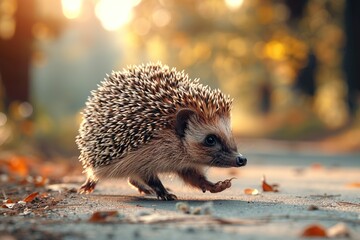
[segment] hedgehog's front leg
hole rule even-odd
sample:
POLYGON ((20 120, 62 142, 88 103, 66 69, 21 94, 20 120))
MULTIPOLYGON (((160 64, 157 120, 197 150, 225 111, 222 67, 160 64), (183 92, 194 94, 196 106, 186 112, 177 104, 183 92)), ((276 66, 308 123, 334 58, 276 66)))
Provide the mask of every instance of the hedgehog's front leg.
POLYGON ((158 177, 158 176, 155 175, 148 178, 144 178, 143 181, 150 187, 154 190, 158 198, 162 200, 167 200, 167 201, 171 200, 175 200, 177 199, 176 195, 172 194, 167 191, 158 177))
POLYGON ((210 191, 211 193, 215 193, 220 192, 226 189, 231 187, 231 180, 233 179, 229 179, 215 183, 215 184, 207 180, 206 176, 205 176, 201 170, 195 169, 189 168, 191 169, 184 169, 178 172, 178 174, 184 181, 192 186, 199 188, 205 193, 206 191, 210 191))

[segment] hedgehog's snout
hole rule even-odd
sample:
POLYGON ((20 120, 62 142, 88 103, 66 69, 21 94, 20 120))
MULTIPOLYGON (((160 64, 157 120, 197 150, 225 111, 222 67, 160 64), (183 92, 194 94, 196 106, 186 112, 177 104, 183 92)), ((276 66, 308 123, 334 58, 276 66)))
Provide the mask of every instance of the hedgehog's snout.
POLYGON ((247 163, 247 158, 240 154, 236 157, 236 163, 238 167, 245 166, 247 163))

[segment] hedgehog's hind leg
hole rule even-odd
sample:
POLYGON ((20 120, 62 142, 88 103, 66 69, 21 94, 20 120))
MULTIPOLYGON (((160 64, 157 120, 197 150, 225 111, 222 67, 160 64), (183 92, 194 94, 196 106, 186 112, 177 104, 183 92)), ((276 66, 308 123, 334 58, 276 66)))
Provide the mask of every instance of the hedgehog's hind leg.
POLYGON ((87 178, 87 179, 83 185, 82 185, 78 191, 78 193, 83 194, 88 194, 93 192, 97 183, 97 180, 95 180, 91 178, 87 178))
POLYGON ((131 177, 128 179, 128 183, 134 187, 141 193, 148 194, 148 195, 155 194, 155 192, 147 186, 145 185, 147 184, 143 183, 142 182, 131 177))
POLYGON ((176 195, 172 194, 167 191, 158 177, 159 176, 154 175, 142 180, 144 180, 145 183, 154 190, 158 198, 159 199, 168 201, 175 200, 177 199, 176 195))

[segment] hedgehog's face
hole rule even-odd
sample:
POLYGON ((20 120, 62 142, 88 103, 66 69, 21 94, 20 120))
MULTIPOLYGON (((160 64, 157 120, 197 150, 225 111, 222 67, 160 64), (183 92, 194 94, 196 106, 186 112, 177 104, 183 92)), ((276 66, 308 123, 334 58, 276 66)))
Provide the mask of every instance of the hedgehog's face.
POLYGON ((182 139, 188 154, 192 157, 189 160, 196 164, 223 167, 238 167, 245 166, 248 160, 240 154, 237 149, 232 133, 230 125, 230 119, 227 117, 217 117, 211 120, 211 122, 207 123, 200 121, 196 114, 192 111, 188 109, 183 109, 178 112, 177 117, 176 132, 182 139))

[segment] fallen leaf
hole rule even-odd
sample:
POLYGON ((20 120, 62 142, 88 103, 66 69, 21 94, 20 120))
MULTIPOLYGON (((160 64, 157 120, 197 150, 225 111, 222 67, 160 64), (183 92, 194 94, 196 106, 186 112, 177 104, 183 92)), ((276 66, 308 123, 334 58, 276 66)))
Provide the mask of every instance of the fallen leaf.
POLYGON ((347 184, 347 187, 356 188, 360 188, 360 182, 355 182, 347 184))
POLYGON ((271 185, 266 182, 265 177, 266 176, 263 176, 262 181, 262 188, 264 192, 276 192, 280 191, 278 189, 279 185, 277 184, 271 184, 271 185))
POLYGON ((311 163, 311 167, 310 165, 311 169, 315 170, 319 170, 323 169, 323 165, 320 163, 313 163, 312 165, 311 163))
POLYGON ((110 219, 118 216, 118 212, 116 211, 97 211, 99 212, 94 212, 90 218, 89 217, 89 222, 104 222, 109 220, 110 219))
POLYGON ((301 235, 303 237, 327 237, 326 230, 325 228, 320 225, 314 224, 306 227, 301 235))
POLYGON ((10 203, 14 203, 14 201, 10 199, 5 199, 7 200, 3 200, 4 205, 5 204, 10 203))
POLYGON ((12 209, 15 205, 17 203, 6 203, 4 204, 0 207, 5 208, 12 209))
POLYGON ((1 205, 1 208, 13 208, 15 205, 14 201, 10 199, 6 199, 4 200, 3 201, 3 205, 1 205))
POLYGON ((27 162, 27 158, 18 156, 13 156, 8 163, 8 166, 10 171, 15 173, 21 176, 25 176, 27 175, 29 171, 27 162))
POLYGON ((22 200, 27 203, 33 201, 35 197, 40 193, 38 192, 34 192, 30 194, 25 198, 22 200))
POLYGON ((260 192, 256 189, 252 188, 246 188, 245 190, 244 188, 244 193, 247 195, 258 195, 259 193, 260 192))

